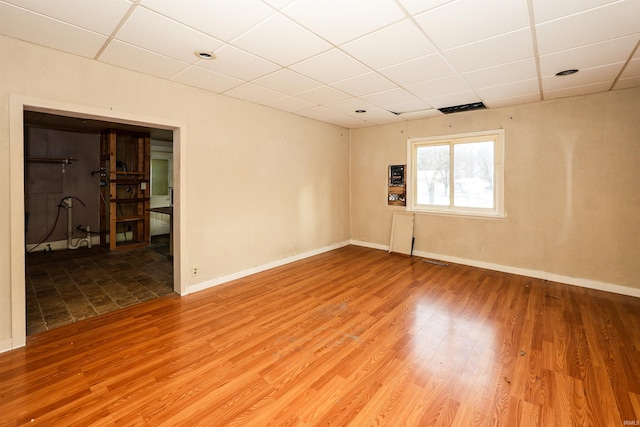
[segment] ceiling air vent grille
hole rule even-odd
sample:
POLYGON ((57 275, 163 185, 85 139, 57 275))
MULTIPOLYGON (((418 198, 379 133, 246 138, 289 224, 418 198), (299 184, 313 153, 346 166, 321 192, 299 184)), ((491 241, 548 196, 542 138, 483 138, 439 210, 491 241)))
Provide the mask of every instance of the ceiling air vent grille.
POLYGON ((487 107, 481 102, 474 103, 460 105, 440 108, 439 109, 443 114, 447 114, 467 111, 479 109, 484 109, 487 107))

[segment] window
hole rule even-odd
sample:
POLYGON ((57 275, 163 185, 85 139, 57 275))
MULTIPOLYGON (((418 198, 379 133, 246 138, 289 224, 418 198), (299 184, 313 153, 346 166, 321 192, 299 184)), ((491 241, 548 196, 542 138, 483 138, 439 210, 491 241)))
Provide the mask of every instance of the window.
POLYGON ((151 196, 169 196, 169 159, 155 159, 151 159, 151 196))
POLYGON ((412 139, 408 139, 408 182, 407 191, 408 209, 413 211, 464 215, 504 217, 503 198, 503 164, 504 130, 489 131, 445 136, 412 139))

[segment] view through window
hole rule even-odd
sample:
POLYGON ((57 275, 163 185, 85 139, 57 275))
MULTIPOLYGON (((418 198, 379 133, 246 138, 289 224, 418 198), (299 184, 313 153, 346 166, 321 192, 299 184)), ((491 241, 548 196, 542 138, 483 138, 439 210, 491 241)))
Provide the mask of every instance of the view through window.
POLYGON ((408 162, 410 166, 409 201, 409 209, 417 211, 474 215, 503 216, 502 201, 502 173, 503 167, 502 162, 503 130, 498 131, 415 139, 409 139, 408 162))

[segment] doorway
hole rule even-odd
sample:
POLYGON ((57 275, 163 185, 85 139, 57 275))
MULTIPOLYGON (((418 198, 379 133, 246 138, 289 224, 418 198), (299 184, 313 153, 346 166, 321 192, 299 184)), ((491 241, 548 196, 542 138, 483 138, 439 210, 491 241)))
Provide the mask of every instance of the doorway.
MULTIPOLYGON (((168 249, 171 216, 164 221, 166 227, 156 229, 155 243, 151 244, 149 237, 122 254, 113 253, 114 245, 109 245, 110 210, 116 209, 117 216, 123 207, 103 195, 109 187, 109 174, 103 170, 101 135, 106 131, 124 132, 123 127, 116 123, 93 120, 82 120, 52 114, 26 111, 24 115, 25 135, 25 220, 26 260, 25 265, 27 336, 52 329, 173 293, 173 267, 168 249)), ((172 132, 126 126, 126 131, 154 136, 153 145, 159 147, 161 154, 151 184, 151 194, 156 193, 155 201, 169 203, 170 166, 172 155, 172 132)), ((141 200, 134 186, 127 182, 116 200, 141 200)), ((131 178, 127 175, 118 175, 119 180, 131 178)))
POLYGON ((62 103, 53 101, 17 96, 10 97, 10 125, 9 129, 10 153, 10 240, 11 250, 10 255, 11 277, 11 337, 10 348, 22 347, 26 342, 26 288, 25 284, 26 254, 25 227, 27 223, 24 206, 24 181, 25 175, 24 154, 24 115, 29 112, 46 113, 82 121, 97 120, 120 126, 138 126, 147 127, 170 133, 173 137, 174 152, 176 156, 173 180, 174 184, 176 208, 174 218, 176 233, 176 249, 172 264, 175 272, 173 276, 173 291, 182 295, 186 294, 186 281, 183 272, 186 271, 183 265, 181 236, 185 229, 180 213, 182 195, 181 186, 186 182, 182 165, 183 159, 180 155, 180 147, 184 140, 184 132, 186 128, 183 123, 127 113, 62 103))

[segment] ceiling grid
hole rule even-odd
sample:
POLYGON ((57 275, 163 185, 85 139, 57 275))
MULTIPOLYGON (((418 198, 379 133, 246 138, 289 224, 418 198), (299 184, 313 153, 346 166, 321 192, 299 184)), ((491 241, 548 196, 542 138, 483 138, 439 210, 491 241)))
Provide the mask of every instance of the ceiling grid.
POLYGON ((640 0, 183 0, 179 1, 153 0, 0 0, 0 34, 199 88, 349 128, 363 127, 443 114, 439 108, 482 102, 489 108, 640 86, 640 20, 640 0), (559 77, 555 74, 566 69, 579 69, 578 73, 559 77), (195 55, 200 51, 212 53, 215 59, 205 60, 195 55))

